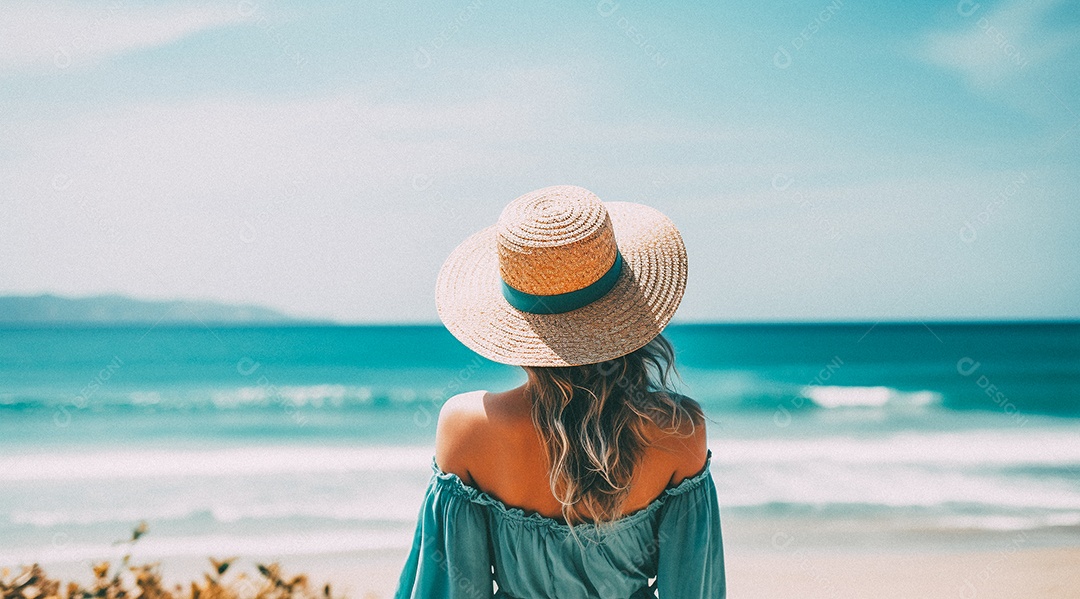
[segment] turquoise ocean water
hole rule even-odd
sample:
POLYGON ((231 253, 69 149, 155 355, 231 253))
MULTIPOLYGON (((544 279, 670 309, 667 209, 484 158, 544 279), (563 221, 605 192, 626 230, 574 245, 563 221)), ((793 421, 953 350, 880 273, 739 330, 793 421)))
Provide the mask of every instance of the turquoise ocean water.
MULTIPOLYGON (((440 327, 131 327, 119 328, 0 329, 0 566, 31 562, 80 563, 116 554, 113 543, 143 519, 152 531, 137 547, 143 558, 167 560, 236 555, 278 557, 405 551, 429 469, 437 409, 453 393, 475 389, 504 389, 524 382, 522 371, 477 358, 440 327)), ((709 417, 713 464, 728 537, 735 546, 781 549, 791 543, 917 546, 927 543, 1003 542, 1020 538, 1029 545, 1080 543, 1080 324, 876 324, 844 325, 688 325, 668 327, 683 377, 679 390, 701 401, 709 417)))

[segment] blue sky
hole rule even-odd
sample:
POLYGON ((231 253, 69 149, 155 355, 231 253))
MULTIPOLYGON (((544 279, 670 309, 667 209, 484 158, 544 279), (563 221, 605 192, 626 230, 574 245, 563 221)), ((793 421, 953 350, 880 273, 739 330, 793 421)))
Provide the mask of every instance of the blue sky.
POLYGON ((499 2, 135 2, 112 0, 102 3, 4 2, 0 15, 0 293, 124 294, 260 303, 296 314, 351 322, 435 321, 434 280, 442 260, 465 236, 495 221, 503 205, 526 191, 553 184, 578 184, 609 200, 645 202, 667 213, 682 230, 690 256, 690 278, 679 321, 1080 318, 1080 5, 1064 1, 909 2, 875 6, 843 0, 781 3, 499 2))

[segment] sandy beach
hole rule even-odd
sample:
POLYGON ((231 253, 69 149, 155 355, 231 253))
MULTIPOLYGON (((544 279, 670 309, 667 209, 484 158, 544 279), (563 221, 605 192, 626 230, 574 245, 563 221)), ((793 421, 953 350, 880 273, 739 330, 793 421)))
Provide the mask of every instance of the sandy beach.
MULTIPOLYGON (((1074 599, 1080 596, 1080 548, 1035 548, 998 551, 861 552, 848 549, 800 549, 790 552, 730 551, 726 557, 728 596, 732 599, 996 599, 1017 598, 1074 599)), ((352 568, 338 559, 303 564, 316 580, 328 580, 352 599, 386 599, 393 595, 403 554, 394 553, 368 557, 352 568)))
POLYGON ((1019 550, 1014 553, 990 552, 937 553, 931 552, 909 554, 891 553, 872 554, 807 552, 789 556, 747 553, 733 553, 727 557, 729 597, 743 599, 877 598, 882 599, 989 599, 1027 597, 1052 598, 1080 598, 1080 548, 1019 550))
MULTIPOLYGON (((904 551, 814 548, 792 550, 731 549, 726 557, 729 599, 1011 599, 1015 598, 1074 599, 1080 597, 1080 547, 1005 548, 1001 550, 948 550, 904 551)), ((403 550, 297 557, 281 561, 287 575, 304 572, 320 587, 329 581, 336 595, 354 599, 389 599, 394 593, 405 554, 403 550)), ((205 570, 205 560, 168 560, 161 569, 167 583, 188 582, 205 570)), ((75 579, 89 582, 89 569, 83 564, 65 564, 46 569, 66 580, 75 579)), ((254 576, 253 560, 241 556, 230 575, 246 572, 254 576)))

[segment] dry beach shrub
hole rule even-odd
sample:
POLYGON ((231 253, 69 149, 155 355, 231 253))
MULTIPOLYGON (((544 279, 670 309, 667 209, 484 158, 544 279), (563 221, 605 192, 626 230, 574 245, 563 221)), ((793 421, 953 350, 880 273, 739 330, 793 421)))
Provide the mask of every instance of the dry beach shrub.
MULTIPOLYGON (((307 576, 302 574, 290 578, 283 575, 278 564, 256 564, 259 576, 254 578, 243 573, 227 577, 226 573, 237 558, 210 559, 211 567, 204 575, 202 580, 194 580, 186 585, 176 584, 170 588, 163 584, 158 563, 130 564, 130 552, 114 570, 108 561, 93 565, 94 582, 85 587, 75 582, 64 584, 58 580, 50 578, 38 564, 23 567, 14 575, 8 567, 0 571, 0 599, 344 599, 333 595, 329 583, 317 590, 310 587, 307 576)), ((133 544, 148 531, 146 524, 140 523, 126 543, 133 544)))

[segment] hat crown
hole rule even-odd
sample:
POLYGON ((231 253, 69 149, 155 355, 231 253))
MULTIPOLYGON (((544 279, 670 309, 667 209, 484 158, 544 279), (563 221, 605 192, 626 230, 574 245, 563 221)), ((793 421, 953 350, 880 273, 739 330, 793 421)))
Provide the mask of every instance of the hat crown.
POLYGON ((553 186, 534 191, 517 198, 503 210, 497 225, 499 268, 502 281, 515 289, 532 295, 555 295, 580 290, 599 280, 615 263, 617 246, 611 221, 605 206, 595 194, 583 188, 574 186, 553 186))

